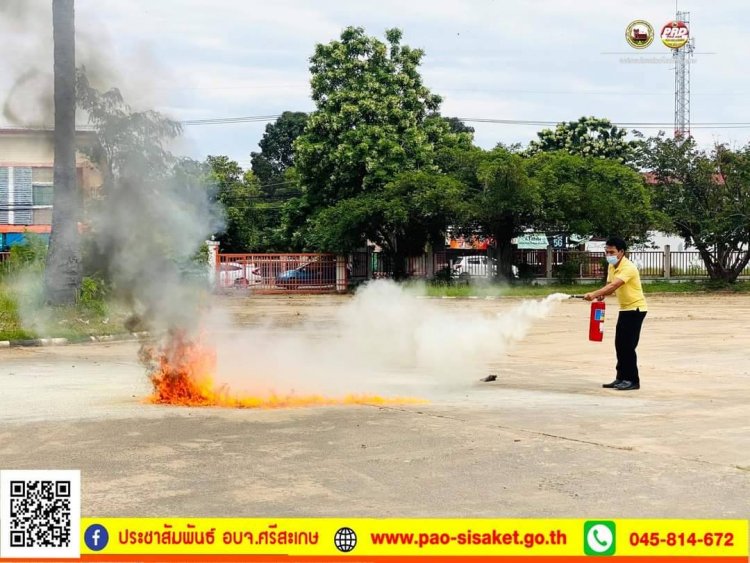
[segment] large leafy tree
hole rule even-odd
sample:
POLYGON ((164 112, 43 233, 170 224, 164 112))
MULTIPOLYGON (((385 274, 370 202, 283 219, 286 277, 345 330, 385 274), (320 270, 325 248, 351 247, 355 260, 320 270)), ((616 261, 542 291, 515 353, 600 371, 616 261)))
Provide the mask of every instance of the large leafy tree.
POLYGON ((263 250, 261 212, 258 206, 262 195, 255 175, 250 171, 244 172, 239 164, 225 156, 209 156, 206 161, 209 169, 211 184, 214 188, 214 198, 222 205, 225 220, 224 227, 218 238, 223 252, 246 252, 263 250))
POLYGON ((403 172, 381 190, 345 200, 323 210, 314 218, 313 241, 320 247, 343 252, 360 245, 366 240, 377 241, 387 255, 394 257, 394 275, 398 278, 406 274, 402 257, 420 255, 424 252, 425 244, 440 246, 444 245, 446 225, 460 219, 466 187, 457 180, 446 175, 433 172, 403 172))
POLYGON ((470 133, 453 132, 448 121, 436 115, 441 99, 424 86, 418 70, 424 52, 401 44, 402 33, 396 29, 386 31, 386 43, 366 35, 363 29, 349 27, 342 34, 340 40, 317 46, 311 61, 312 95, 317 109, 310 115, 304 132, 295 143, 295 164, 305 193, 301 199, 289 203, 287 232, 321 250, 348 250, 371 240, 399 259, 411 252, 421 252, 431 237, 432 227, 425 228, 427 218, 421 212, 438 214, 444 231, 448 213, 445 206, 428 207, 415 204, 410 190, 418 191, 447 183, 456 188, 455 181, 440 177, 435 155, 443 148, 470 143, 470 133), (402 174, 420 172, 424 186, 416 185, 413 178, 402 174), (402 221, 406 216, 415 228, 407 228, 402 221))
POLYGON ((536 228, 599 236, 618 234, 628 240, 635 242, 643 239, 655 220, 651 205, 650 195, 640 174, 629 167, 610 159, 587 157, 559 151, 538 154, 528 159, 526 169, 532 182, 537 185, 542 195, 543 206, 536 222, 536 228))
POLYGON ((74 0, 53 0, 54 76, 55 127, 54 134, 54 170, 55 202, 52 219, 52 231, 45 275, 45 289, 47 301, 55 305, 75 302, 82 279, 81 248, 78 231, 78 226, 82 212, 82 198, 77 182, 75 157, 76 151, 75 124, 76 90, 74 0))
POLYGON ((294 193, 298 189, 294 182, 285 174, 294 164, 294 152, 293 143, 304 131, 308 117, 306 113, 285 111, 276 121, 267 125, 263 136, 259 143, 261 151, 251 153, 252 170, 259 183, 262 192, 271 197, 284 197, 294 193))
POLYGON ((287 233, 285 227, 288 223, 285 219, 290 211, 287 202, 300 194, 300 185, 299 176, 294 167, 294 141, 303 133, 308 117, 306 113, 285 111, 275 122, 267 125, 263 136, 259 144, 261 151, 251 153, 252 170, 262 197, 254 198, 252 205, 252 213, 245 213, 246 216, 252 215, 253 229, 253 244, 250 248, 260 251, 273 251, 288 250, 295 246, 294 237, 287 233))
POLYGON ((675 140, 662 135, 646 140, 643 164, 651 173, 655 205, 671 221, 671 229, 682 237, 686 243, 697 248, 712 280, 734 282, 750 260, 750 144, 736 151, 719 144, 709 152, 698 149, 693 139, 675 140))
POLYGON ((546 129, 537 133, 538 139, 530 142, 527 152, 531 155, 541 152, 564 151, 573 154, 611 159, 626 164, 633 163, 638 154, 639 140, 627 140, 627 130, 613 125, 608 119, 592 117, 582 117, 575 121, 559 123, 554 130, 546 129))
POLYGON ((649 194, 640 175, 629 167, 612 160, 575 155, 560 151, 525 157, 504 147, 499 147, 487 152, 477 149, 448 151, 445 161, 450 164, 449 173, 469 186, 469 204, 462 225, 464 229, 481 231, 493 237, 499 262, 498 275, 505 278, 510 275, 512 259, 512 239, 528 229, 565 231, 586 235, 605 235, 617 233, 633 241, 640 240, 653 223, 649 194))
POLYGON ((380 189, 402 172, 412 170, 434 170, 435 141, 450 134, 448 124, 442 120, 433 120, 430 124, 433 139, 425 122, 431 112, 437 111, 442 98, 431 93, 424 85, 418 70, 424 52, 401 44, 402 32, 394 28, 386 32, 387 44, 366 35, 363 29, 350 27, 344 30, 339 40, 317 45, 311 60, 312 96, 317 108, 310 116, 304 134, 295 141, 296 164, 311 204, 322 207, 334 204, 343 199, 380 189))
MULTIPOLYGON (((496 148, 488 152, 474 153, 473 162, 476 178, 477 189, 471 201, 469 223, 475 223, 481 231, 494 238, 498 261, 498 273, 500 277, 510 278, 512 263, 512 251, 511 240, 533 225, 539 216, 542 206, 542 191, 539 185, 530 181, 526 172, 524 160, 521 155, 512 153, 503 148, 496 148)), ((470 155, 467 162, 471 163, 472 159, 470 155)))

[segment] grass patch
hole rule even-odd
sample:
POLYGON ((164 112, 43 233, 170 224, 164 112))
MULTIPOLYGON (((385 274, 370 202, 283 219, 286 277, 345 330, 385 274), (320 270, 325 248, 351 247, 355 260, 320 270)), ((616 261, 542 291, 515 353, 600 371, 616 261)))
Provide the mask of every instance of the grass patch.
POLYGON ((0 340, 22 340, 40 338, 59 338, 78 339, 89 336, 98 336, 125 332, 124 323, 129 314, 122 308, 111 304, 98 308, 92 307, 90 299, 76 305, 57 307, 47 307, 34 310, 34 329, 23 324, 17 302, 7 285, 0 283, 0 340))
POLYGON ((22 328, 15 301, 7 294, 0 289, 0 340, 22 340, 36 337, 22 328))
POLYGON ((556 292, 571 293, 585 293, 585 286, 556 285, 496 285, 492 284, 472 285, 456 285, 426 284, 426 295, 434 297, 493 297, 506 296, 510 297, 521 296, 545 296, 556 292))

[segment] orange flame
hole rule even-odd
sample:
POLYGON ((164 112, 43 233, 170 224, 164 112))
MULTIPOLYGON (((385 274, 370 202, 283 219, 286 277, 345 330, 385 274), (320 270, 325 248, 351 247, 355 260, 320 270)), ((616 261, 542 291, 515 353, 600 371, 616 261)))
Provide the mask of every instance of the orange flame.
POLYGON ((141 359, 150 369, 149 377, 153 386, 153 393, 148 399, 150 403, 186 406, 213 406, 235 408, 280 408, 353 404, 385 405, 402 404, 418 404, 426 401, 413 398, 384 398, 379 396, 349 394, 340 398, 332 398, 319 395, 271 394, 264 396, 233 396, 226 386, 216 388, 211 375, 216 372, 217 359, 215 349, 206 343, 200 336, 191 338, 183 331, 171 331, 163 346, 144 345, 141 350, 141 359))

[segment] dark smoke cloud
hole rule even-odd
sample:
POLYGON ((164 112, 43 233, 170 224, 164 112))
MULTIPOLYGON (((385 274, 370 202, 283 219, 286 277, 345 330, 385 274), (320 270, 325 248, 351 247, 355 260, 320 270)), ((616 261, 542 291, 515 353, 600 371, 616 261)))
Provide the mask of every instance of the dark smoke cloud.
MULTIPOLYGON (((50 127, 54 121, 53 88, 52 0, 0 0, 0 34, 5 46, 0 52, 0 106, 2 110, 2 120, 7 124, 22 127, 50 127)), ((154 56, 143 46, 125 56, 117 52, 103 22, 97 21, 96 3, 76 4, 76 66, 86 66, 88 79, 92 86, 102 91, 115 87, 120 89, 134 108, 154 107, 157 103, 151 83, 156 76, 167 79, 168 70, 158 64, 154 56)), ((78 123, 86 123, 86 116, 81 112, 77 119, 78 123)))

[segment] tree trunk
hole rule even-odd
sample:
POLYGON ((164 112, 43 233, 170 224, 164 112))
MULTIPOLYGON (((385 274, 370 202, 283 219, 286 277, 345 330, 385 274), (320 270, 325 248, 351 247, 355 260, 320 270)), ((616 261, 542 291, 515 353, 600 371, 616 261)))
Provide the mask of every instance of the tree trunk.
POLYGON ((512 270, 513 252, 512 241, 514 234, 513 224, 509 220, 503 223, 494 225, 491 230, 496 242, 495 257, 497 261, 497 270, 494 275, 498 281, 507 281, 513 279, 512 270))
POLYGON ((77 184, 76 163, 75 115, 76 93, 74 0, 53 0, 54 76, 54 97, 55 113, 54 136, 54 197, 52 217, 52 228, 45 275, 46 298, 51 305, 74 303, 81 281, 81 255, 78 225, 82 208, 81 192, 77 184))
POLYGON ((710 251, 705 245, 696 245, 698 250, 705 265, 711 280, 729 283, 735 282, 737 278, 747 264, 750 259, 750 251, 745 251, 745 255, 741 257, 738 263, 734 263, 731 251, 725 248, 717 250, 715 254, 710 251))
POLYGON ((408 278, 408 274, 406 266, 407 257, 403 253, 399 252, 395 252, 395 253, 391 255, 393 266, 393 277, 394 281, 402 281, 408 278))
POLYGON ((732 281, 735 281, 737 278, 747 266, 750 261, 750 250, 745 250, 739 255, 732 268, 732 281))
POLYGON ((502 240, 498 239, 497 244, 498 276, 504 281, 513 279, 512 268, 513 254, 513 250, 511 242, 511 239, 504 239, 502 240))
POLYGON ((390 270, 395 281, 402 281, 406 279, 408 275, 406 268, 407 257, 403 249, 405 248, 402 238, 398 233, 387 237, 383 248, 390 266, 390 270))

